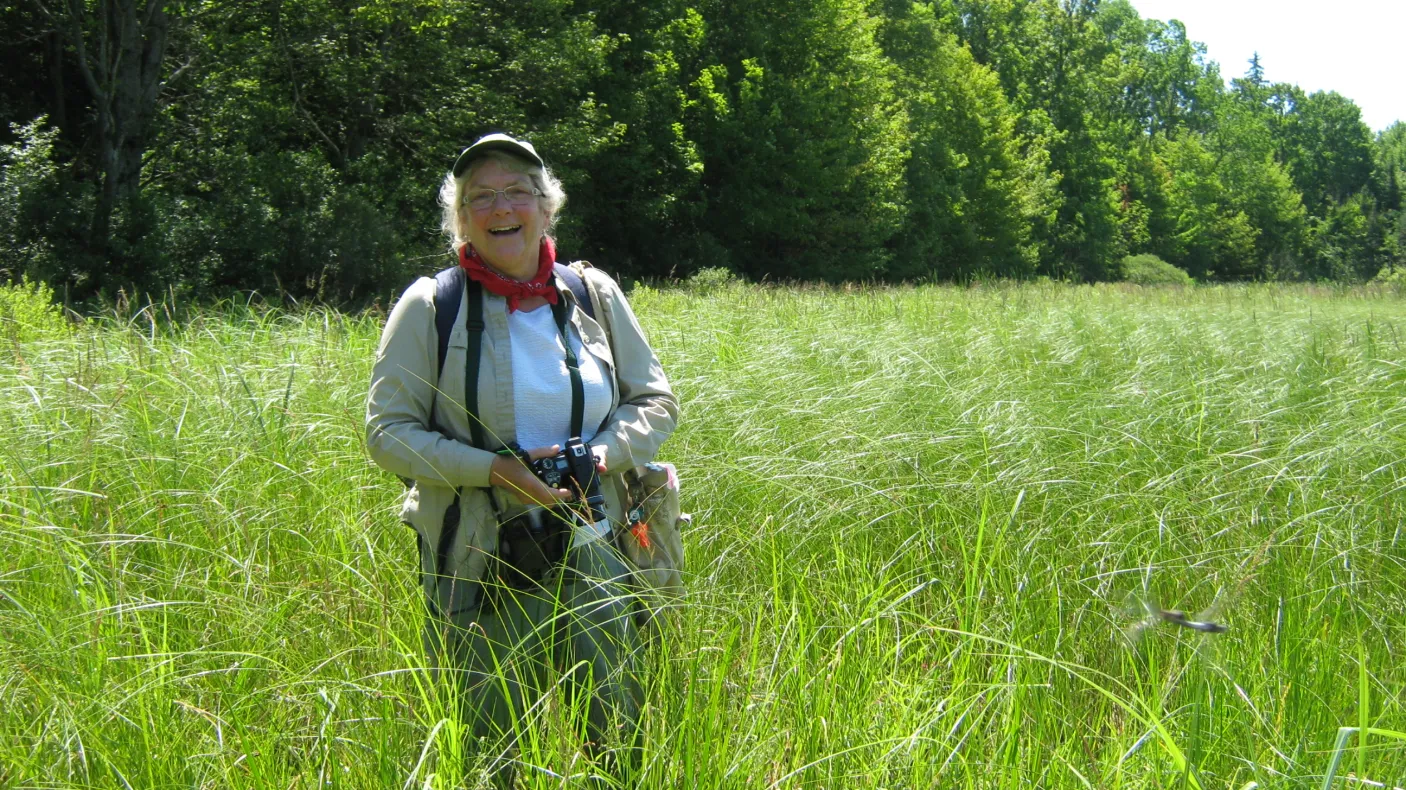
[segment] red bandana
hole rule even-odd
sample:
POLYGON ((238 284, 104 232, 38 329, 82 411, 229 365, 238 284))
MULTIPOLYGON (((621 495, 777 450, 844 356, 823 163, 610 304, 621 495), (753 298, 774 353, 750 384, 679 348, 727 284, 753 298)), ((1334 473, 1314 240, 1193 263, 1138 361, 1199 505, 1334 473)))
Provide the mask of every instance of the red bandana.
POLYGON ((552 278, 556 256, 555 245, 549 236, 544 235, 539 254, 539 269, 533 278, 525 282, 508 278, 486 265, 478 253, 472 250, 472 245, 466 244, 459 250, 460 264, 469 278, 482 284, 489 292, 507 298, 510 313, 518 310, 520 299, 536 296, 544 297, 552 306, 558 303, 559 294, 552 278))

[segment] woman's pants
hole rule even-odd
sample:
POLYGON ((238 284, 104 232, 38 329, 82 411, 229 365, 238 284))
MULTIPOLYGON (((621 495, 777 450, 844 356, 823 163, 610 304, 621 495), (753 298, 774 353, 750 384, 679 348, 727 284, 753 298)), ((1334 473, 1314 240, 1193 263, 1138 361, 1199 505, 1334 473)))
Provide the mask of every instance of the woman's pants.
POLYGON ((464 718, 475 734, 509 753, 517 740, 515 728, 529 726, 543 714, 552 684, 560 684, 568 699, 586 704, 586 741, 594 747, 633 747, 640 702, 638 675, 640 635, 633 615, 638 604, 626 586, 630 569, 608 538, 570 549, 565 569, 551 574, 533 589, 511 589, 485 578, 474 605, 446 620, 431 618, 426 629, 427 648, 438 658, 443 673, 454 673, 461 683, 464 718))

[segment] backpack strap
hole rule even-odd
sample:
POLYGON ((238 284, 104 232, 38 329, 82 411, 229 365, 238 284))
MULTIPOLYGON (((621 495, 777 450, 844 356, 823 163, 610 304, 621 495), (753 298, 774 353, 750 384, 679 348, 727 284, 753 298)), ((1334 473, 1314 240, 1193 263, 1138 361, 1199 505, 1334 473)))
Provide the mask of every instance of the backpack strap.
POLYGON ((464 389, 466 415, 468 419, 473 447, 488 449, 484 441, 482 421, 479 416, 478 393, 478 376, 481 359, 482 336, 485 329, 482 284, 471 281, 468 285, 468 314, 466 320, 466 328, 468 332, 468 341, 466 350, 465 391, 464 389))
POLYGON ((463 268, 455 264, 437 273, 435 277, 435 325, 437 337, 437 374, 442 375, 451 334, 466 286, 468 291, 468 313, 465 324, 468 333, 465 393, 465 406, 471 431, 473 447, 484 448, 481 423, 478 418, 478 402, 477 374, 480 363, 482 334, 485 330, 481 284, 467 280, 463 268))
MULTIPOLYGON (((437 273, 434 302, 436 310, 435 327, 437 335, 438 361, 437 372, 442 376, 450 337, 466 288, 468 312, 465 323, 468 334, 466 352, 465 405, 473 446, 484 448, 483 428, 478 417, 478 369, 480 364, 482 335, 485 329, 482 287, 478 282, 468 281, 462 268, 456 265, 437 273)), ((444 576, 461 520, 463 490, 456 489, 454 498, 444 516, 438 541, 435 547, 434 569, 439 579, 444 576)), ((430 610, 438 617, 437 608, 431 599, 430 610)), ((422 555, 426 547, 421 538, 418 545, 422 555)), ((443 432, 432 420, 431 429, 443 432)), ((490 494, 490 503, 497 505, 490 494)))
POLYGON ((465 283, 466 277, 462 267, 455 265, 438 272, 435 276, 435 291, 434 300, 438 355, 437 373, 442 374, 452 328, 456 320, 465 283))
MULTIPOLYGON (((481 361, 481 343, 485 325, 483 318, 483 297, 481 284, 468 280, 461 266, 453 265, 437 273, 435 277, 435 321, 437 337, 437 372, 442 375, 450 336, 457 317, 460 302, 467 287, 468 313, 465 324, 468 334, 466 351, 465 404, 473 446, 486 450, 481 420, 478 415, 478 372, 481 361)), ((594 304, 583 277, 567 265, 555 263, 554 272, 572 293, 578 307, 594 320, 595 316, 594 304)), ((572 354, 568 351, 568 366, 576 379, 580 372, 570 365, 572 354)), ((573 413, 582 408, 579 396, 574 398, 573 413)), ((564 313, 557 315, 559 327, 563 324, 564 313)), ((580 385, 573 381, 573 390, 580 385)), ((578 418, 572 422, 579 427, 578 418)))
MULTIPOLYGON (((435 275, 435 290, 433 300, 435 311, 435 326, 437 338, 437 352, 436 385, 444 367, 449 339, 457 316, 466 278, 461 267, 455 265, 442 270, 435 275)), ((432 400, 428 426, 430 430, 443 433, 442 429, 434 418, 432 400)), ((403 483, 409 488, 414 482, 408 478, 401 478, 403 483)))
POLYGON ((554 273, 564 282, 575 298, 577 304, 590 318, 595 319, 594 303, 590 297, 587 287, 582 276, 569 266, 557 262, 554 266, 554 273))
MULTIPOLYGON (((596 299, 592 297, 596 292, 596 288, 585 282, 584 278, 574 269, 564 267, 568 275, 563 277, 572 288, 573 293, 584 308, 586 314, 595 319, 605 332, 606 338, 613 354, 616 352, 613 334, 613 328, 610 324, 610 316, 608 311, 597 317, 594 310, 596 299), (579 292, 573 283, 579 283, 579 292)), ((584 264, 589 267, 589 263, 584 264)))

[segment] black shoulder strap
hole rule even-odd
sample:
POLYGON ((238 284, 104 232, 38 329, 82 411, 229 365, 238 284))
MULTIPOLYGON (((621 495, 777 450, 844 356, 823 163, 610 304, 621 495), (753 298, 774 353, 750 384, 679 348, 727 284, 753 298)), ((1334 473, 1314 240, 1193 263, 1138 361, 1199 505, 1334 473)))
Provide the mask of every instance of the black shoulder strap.
POLYGON ((478 402, 477 373, 480 365, 482 334, 484 330, 482 288, 480 283, 467 281, 463 268, 455 264, 437 273, 435 279, 435 325, 437 336, 438 363, 437 372, 442 375, 449 341, 467 283, 469 311, 466 320, 467 340, 466 355, 465 406, 474 447, 485 448, 481 423, 478 417, 478 402))
MULTIPOLYGON (((478 371, 480 366, 482 335, 484 331, 482 285, 466 279, 462 267, 455 265, 437 273, 435 298, 438 353, 438 370, 442 374, 450 336, 458 311, 458 306, 467 283, 469 311, 466 320, 467 339, 465 381, 465 406, 474 446, 485 449, 482 424, 478 414, 478 371)), ((566 315, 564 310, 555 311, 559 328, 562 332, 567 350, 567 365, 572 378, 573 398, 572 430, 575 437, 580 435, 584 402, 578 364, 567 337, 565 326, 566 315)), ((591 318, 595 318, 594 306, 583 278, 568 266, 556 263, 553 271, 566 285, 573 295, 578 306, 591 318)))
POLYGON ((586 285, 582 276, 568 266, 557 262, 554 266, 554 272, 567 286, 574 296, 577 304, 588 316, 595 320, 594 305, 589 295, 586 285))
POLYGON ((569 328, 568 312, 565 303, 559 300, 557 304, 551 306, 562 340, 565 351, 565 360, 569 375, 572 394, 570 433, 571 438, 580 440, 584 416, 584 387, 577 357, 572 347, 572 340, 569 328))
POLYGON ((437 333, 438 361, 437 372, 442 374, 451 332, 457 316, 466 279, 463 269, 457 264, 437 273, 435 277, 435 290, 434 303, 436 319, 435 324, 437 333))
POLYGON ((465 409, 470 428, 473 447, 488 449, 484 441, 482 421, 479 416, 478 399, 478 375, 481 358, 482 335, 485 329, 482 284, 472 280, 468 287, 468 314, 466 320, 466 328, 469 334, 466 351, 465 391, 465 409))

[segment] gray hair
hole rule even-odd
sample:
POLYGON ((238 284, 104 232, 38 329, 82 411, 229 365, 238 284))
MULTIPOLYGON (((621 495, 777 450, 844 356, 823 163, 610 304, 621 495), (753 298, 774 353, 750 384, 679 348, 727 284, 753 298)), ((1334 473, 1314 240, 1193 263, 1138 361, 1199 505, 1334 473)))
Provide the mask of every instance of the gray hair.
POLYGON ((501 151, 489 151, 485 152, 473 161, 457 179, 452 172, 446 174, 439 193, 439 201, 442 208, 442 230, 451 239, 451 246, 456 252, 469 242, 467 213, 463 202, 463 192, 478 168, 488 161, 495 161, 510 171, 527 175, 532 184, 543 193, 539 199, 547 217, 546 231, 550 231, 556 224, 558 213, 566 201, 566 195, 559 179, 547 167, 541 167, 501 151))

